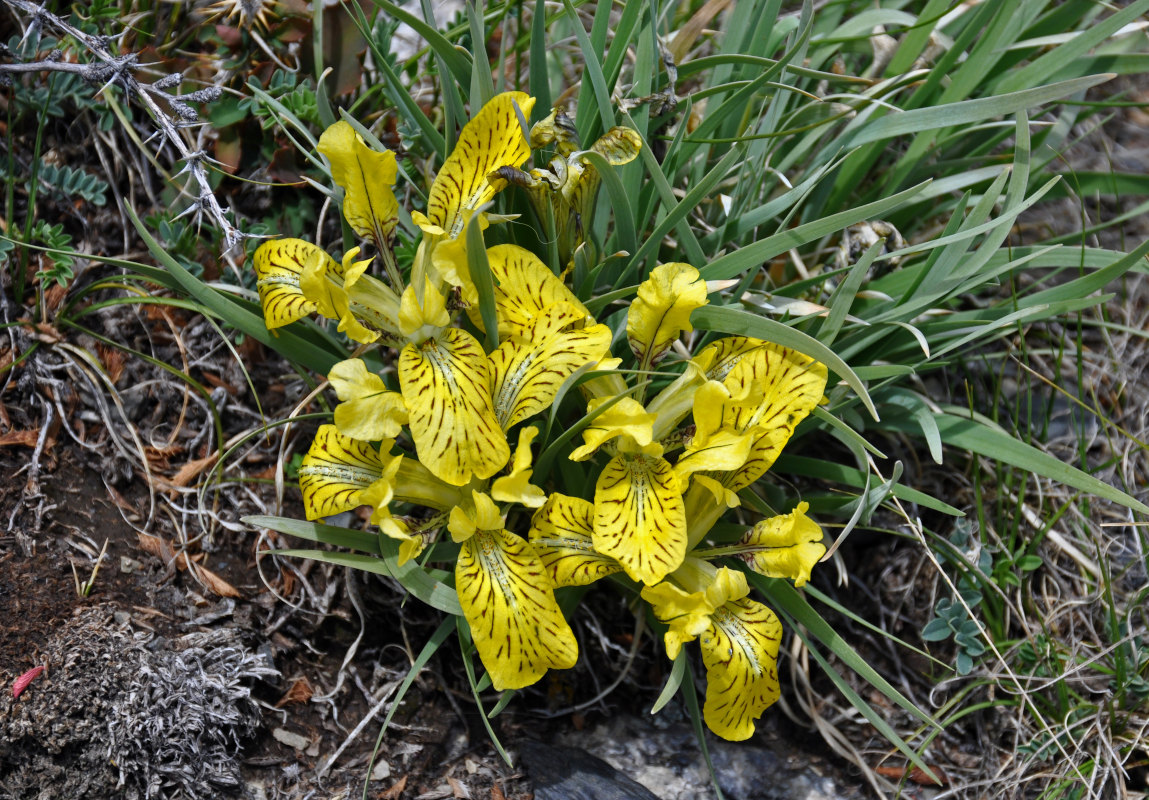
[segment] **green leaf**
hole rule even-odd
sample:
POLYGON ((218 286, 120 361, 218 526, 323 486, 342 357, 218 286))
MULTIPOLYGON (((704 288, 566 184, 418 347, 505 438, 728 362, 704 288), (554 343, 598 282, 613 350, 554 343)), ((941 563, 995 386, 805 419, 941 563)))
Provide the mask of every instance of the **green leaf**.
POLYGON ((546 7, 536 3, 533 12, 530 47, 529 92, 537 101, 532 114, 533 121, 539 121, 548 115, 552 107, 552 102, 549 81, 547 52, 546 7))
MULTIPOLYGON (((782 453, 772 469, 777 472, 842 483, 863 491, 868 485, 867 474, 856 468, 818 459, 782 453)), ((899 499, 955 517, 965 516, 961 510, 917 490, 901 485, 895 484, 890 492, 899 499)))
POLYGON ((287 549, 268 551, 280 556, 299 557, 356 569, 393 578, 398 581, 412 594, 433 607, 450 614, 462 615, 462 610, 454 589, 435 579, 421 568, 409 562, 402 567, 398 566, 398 543, 392 540, 385 540, 380 544, 385 556, 379 557, 332 551, 287 549))
POLYGON ((830 310, 822 325, 818 330, 818 339, 828 346, 832 344, 845 321, 857 293, 873 261, 882 250, 886 242, 884 238, 871 245, 849 272, 845 281, 840 283, 827 303, 830 310))
POLYGON ((494 292, 494 280, 490 269, 478 212, 471 217, 466 228, 466 250, 469 269, 478 294, 480 311, 485 335, 486 352, 490 353, 498 347, 498 323, 494 292))
MULTIPOLYGON (((1117 503, 1140 513, 1149 513, 1149 507, 1122 491, 1093 477, 1034 447, 1014 438, 1000 428, 992 427, 972 419, 965 419, 950 413, 935 413, 934 417, 943 440, 949 446, 1001 461, 1024 471, 1043 476, 1090 494, 1117 503)), ((904 429, 904 425, 891 420, 890 427, 904 429)))
POLYGON ((1048 51, 1019 69, 1008 72, 998 85, 999 91, 1008 92, 1041 82, 1067 64, 1101 44, 1124 25, 1136 21, 1149 7, 1149 0, 1137 0, 1121 10, 1100 21, 1093 21, 1083 30, 1076 33, 1070 41, 1048 51))
MULTIPOLYGON (((583 77, 584 85, 588 78, 593 91, 598 111, 602 132, 610 129, 614 124, 615 115, 610 92, 603 74, 599 56, 596 52, 583 26, 581 19, 570 0, 562 0, 565 9, 583 56, 583 77)), ((592 117, 587 117, 588 123, 581 126, 578 132, 580 139, 584 143, 590 141, 594 131, 592 117)))
POLYGON ((652 707, 650 713, 656 714, 676 695, 682 683, 686 667, 686 651, 684 647, 679 651, 678 656, 674 661, 670 676, 652 707))
POLYGON ((495 94, 494 81, 486 51, 487 37, 485 31, 481 12, 476 9, 475 3, 467 2, 465 8, 470 30, 472 54, 471 87, 470 97, 481 106, 491 99, 495 94))
MULTIPOLYGON (((718 183, 725 179, 729 171, 737 161, 744 157, 745 147, 735 146, 715 166, 708 170, 706 177, 690 188, 684 197, 670 206, 665 217, 661 220, 640 248, 634 254, 623 275, 631 275, 636 268, 641 269, 642 264, 653 254, 657 254, 658 249, 669 232, 685 219, 687 215, 699 207, 718 183)), ((699 266, 704 262, 698 261, 699 266)))
POLYGON ((844 147, 855 147, 868 143, 933 129, 971 124, 1035 107, 1073 95, 1110 80, 1113 76, 1109 74, 1085 77, 991 97, 963 101, 946 105, 915 109, 871 120, 844 135, 838 143, 844 147))
POLYGON ((811 635, 828 648, 837 658, 890 700, 905 710, 916 719, 928 726, 937 727, 937 723, 923 710, 901 694, 843 639, 790 583, 781 579, 767 578, 756 573, 744 570, 750 583, 757 587, 773 605, 782 610, 811 635))
POLYGON ((930 184, 926 181, 894 195, 783 231, 734 251, 713 261, 700 271, 704 280, 715 280, 732 278, 749 269, 756 269, 775 256, 864 220, 884 217, 930 184))
POLYGON ((633 254, 638 248, 634 214, 626 188, 623 184, 617 170, 600 153, 590 150, 582 152, 582 157, 586 159, 596 171, 600 177, 609 197, 614 213, 613 218, 615 222, 618 247, 633 254))
POLYGON ((442 60, 458 85, 469 86, 471 76, 472 64, 463 51, 457 48, 450 42, 434 27, 415 15, 386 0, 370 0, 389 15, 410 26, 426 41, 436 56, 442 60))
MULTIPOLYGON (((392 577, 423 602, 449 614, 461 615, 462 611, 455 589, 445 583, 449 573, 436 570, 429 572, 413 562, 398 565, 399 542, 384 536, 377 537, 376 556, 317 550, 272 550, 277 555, 302 557, 392 577)), ((364 541, 353 535, 360 532, 295 519, 271 516, 258 515, 243 518, 246 524, 269 529, 317 542, 333 542, 335 537, 341 537, 341 541, 364 541)))
POLYGON ((922 630, 920 635, 922 640, 928 642, 936 642, 943 641, 949 638, 952 633, 952 630, 947 621, 939 617, 931 620, 922 630))
POLYGON ((514 765, 494 731, 490 721, 491 714, 486 714, 481 695, 482 687, 489 685, 489 676, 485 675, 482 682, 477 681, 472 658, 474 651, 473 641, 467 621, 460 615, 456 620, 456 628, 463 657, 464 669, 473 697, 480 712, 479 716, 487 732, 489 739, 506 764, 510 767, 514 765))
MULTIPOLYGON (((404 706, 402 702, 418 675, 450 635, 455 626, 454 619, 449 616, 443 620, 419 653, 409 669, 392 702, 377 738, 370 763, 374 763, 384 736, 396 712, 404 706)), ((365 780, 363 800, 366 800, 368 784, 365 780)))

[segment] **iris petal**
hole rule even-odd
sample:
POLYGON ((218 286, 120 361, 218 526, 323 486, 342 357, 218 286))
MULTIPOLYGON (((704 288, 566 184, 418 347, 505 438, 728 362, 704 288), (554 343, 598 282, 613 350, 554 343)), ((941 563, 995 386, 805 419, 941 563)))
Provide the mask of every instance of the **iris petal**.
POLYGON ((309 258, 325 258, 333 268, 337 268, 336 262, 323 250, 315 245, 299 239, 288 238, 264 242, 256 251, 253 257, 253 264, 257 278, 257 287, 265 318, 266 328, 273 329, 291 323, 316 311, 316 304, 305 297, 300 286, 301 276, 309 258))
POLYGON ((780 697, 780 686, 777 673, 777 657, 781 640, 781 622, 769 608, 748 598, 728 601, 711 615, 711 625, 700 638, 703 660, 707 670, 707 687, 703 718, 711 730, 725 739, 739 741, 747 739, 754 733, 754 721, 780 697))
POLYGON ((622 570, 622 566, 614 559, 595 550, 593 543, 594 504, 583 499, 554 493, 534 515, 529 537, 539 554, 555 586, 582 586, 622 570))
POLYGON ((687 534, 684 506, 678 481, 670 464, 659 456, 643 453, 621 452, 608 463, 598 478, 595 495, 594 544, 596 550, 619 561, 631 579, 652 585, 679 566, 686 554, 687 534))
MULTIPOLYGON (((309 520, 335 515, 362 505, 361 494, 365 489, 383 476, 384 466, 378 452, 370 444, 342 435, 334 425, 322 425, 317 433, 308 452, 303 458, 299 473, 306 517, 309 520)), ((387 449, 393 444, 388 440, 387 449)))
POLYGON ((456 566, 456 587, 464 615, 470 627, 475 646, 496 690, 517 689, 533 684, 551 668, 566 669, 574 666, 578 653, 577 642, 556 601, 546 569, 532 545, 505 530, 480 530, 463 542, 456 566))
POLYGON ((479 343, 466 331, 452 327, 420 345, 407 344, 400 355, 398 369, 403 399, 408 408, 410 428, 419 459, 440 479, 452 485, 463 486, 474 476, 483 479, 489 478, 505 465, 510 456, 509 444, 493 412, 488 361, 479 343))
POLYGON ((507 340, 490 355, 494 387, 493 393, 495 413, 505 430, 550 406, 563 382, 585 364, 598 362, 608 351, 611 339, 610 329, 604 325, 594 325, 582 328, 569 327, 584 320, 584 312, 564 303, 550 306, 527 324, 524 334, 507 340))
POLYGON ((463 129, 455 147, 435 179, 428 200, 427 218, 431 224, 444 230, 448 238, 458 238, 466 221, 466 212, 472 212, 490 201, 506 182, 500 178, 489 177, 503 166, 520 167, 530 156, 530 148, 515 110, 516 104, 524 116, 529 118, 535 100, 523 92, 506 92, 492 98, 463 129))

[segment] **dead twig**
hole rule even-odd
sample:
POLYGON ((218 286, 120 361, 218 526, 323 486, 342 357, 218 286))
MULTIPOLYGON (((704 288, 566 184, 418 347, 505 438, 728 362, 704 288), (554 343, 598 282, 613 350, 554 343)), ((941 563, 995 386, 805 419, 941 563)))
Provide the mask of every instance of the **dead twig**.
POLYGON ((217 86, 205 87, 186 94, 169 94, 183 82, 180 74, 166 75, 151 83, 140 83, 132 73, 141 66, 135 53, 118 55, 111 50, 112 37, 97 37, 80 30, 41 6, 26 0, 2 0, 11 8, 31 16, 25 32, 25 38, 46 26, 73 39, 97 60, 91 63, 81 64, 64 61, 62 51, 54 51, 48 59, 35 62, 0 64, 0 80, 14 74, 49 71, 78 74, 92 84, 102 83, 101 92, 113 85, 120 86, 129 100, 133 99, 143 106, 153 121, 161 138, 160 150, 170 141, 184 165, 179 174, 187 173, 194 187, 190 192, 193 202, 184 214, 207 215, 219 229, 223 237, 225 254, 237 248, 247 235, 234 225, 212 190, 204 162, 211 160, 202 149, 193 149, 181 134, 182 130, 199 123, 199 116, 192 104, 215 102, 223 91, 217 86))

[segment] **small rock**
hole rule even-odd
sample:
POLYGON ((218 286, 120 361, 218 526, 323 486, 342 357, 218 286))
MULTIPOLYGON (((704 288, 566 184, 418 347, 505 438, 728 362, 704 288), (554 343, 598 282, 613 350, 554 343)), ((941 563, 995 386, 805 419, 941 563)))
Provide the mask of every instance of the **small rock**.
POLYGON ((133 558, 126 556, 120 556, 120 572, 124 574, 130 574, 142 568, 143 564, 139 561, 133 558))
POLYGON ((371 781, 380 781, 388 778, 391 774, 391 770, 388 761, 384 759, 381 759, 374 767, 371 772, 371 781))
POLYGON ((567 747, 555 747, 532 741, 524 741, 519 746, 523 761, 535 785, 535 800, 660 800, 657 796, 604 761, 579 748, 567 747))
POLYGON ((275 728, 272 732, 273 737, 281 743, 298 750, 303 750, 310 745, 310 740, 303 736, 289 731, 283 728, 275 728))

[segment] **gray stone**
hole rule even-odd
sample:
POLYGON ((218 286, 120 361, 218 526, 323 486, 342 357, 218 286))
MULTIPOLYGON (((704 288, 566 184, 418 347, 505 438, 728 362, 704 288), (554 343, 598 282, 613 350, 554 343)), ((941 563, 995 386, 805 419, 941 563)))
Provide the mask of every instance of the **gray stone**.
POLYGON ((548 745, 528 740, 521 743, 519 747, 523 762, 535 785, 534 800, 660 800, 657 796, 604 761, 579 748, 548 745))

